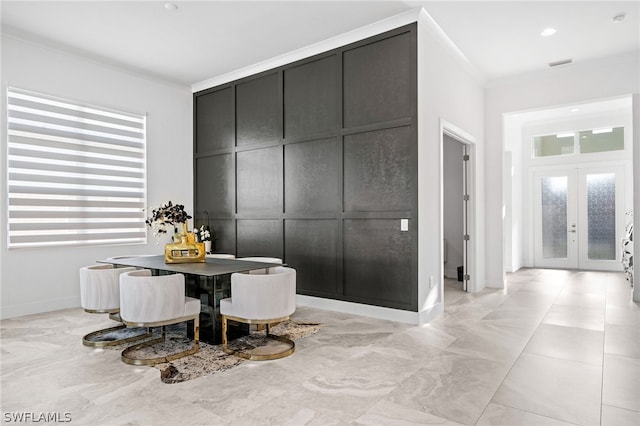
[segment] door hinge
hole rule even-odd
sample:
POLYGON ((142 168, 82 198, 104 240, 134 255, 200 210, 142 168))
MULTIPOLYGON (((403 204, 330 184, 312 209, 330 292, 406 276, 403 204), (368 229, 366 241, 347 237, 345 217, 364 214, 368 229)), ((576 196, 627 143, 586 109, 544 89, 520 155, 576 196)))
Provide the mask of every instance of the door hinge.
POLYGON ((464 276, 464 280, 469 281, 471 278, 469 274, 465 274, 464 276))
POLYGON ((468 201, 470 200, 470 196, 467 194, 468 195, 464 195, 463 198, 464 201, 468 201))
POLYGON ((470 240, 470 236, 468 234, 464 234, 466 235, 463 235, 463 240, 468 241, 470 240))
POLYGON ((470 158, 468 154, 464 154, 466 155, 463 155, 463 161, 469 161, 470 158))

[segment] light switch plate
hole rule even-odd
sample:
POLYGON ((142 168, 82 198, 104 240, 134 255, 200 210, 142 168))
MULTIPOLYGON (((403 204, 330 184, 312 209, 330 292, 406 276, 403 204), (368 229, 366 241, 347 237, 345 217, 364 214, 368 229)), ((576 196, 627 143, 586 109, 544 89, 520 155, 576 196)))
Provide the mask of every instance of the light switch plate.
POLYGON ((408 231, 408 219, 401 219, 400 228, 401 231, 408 231))

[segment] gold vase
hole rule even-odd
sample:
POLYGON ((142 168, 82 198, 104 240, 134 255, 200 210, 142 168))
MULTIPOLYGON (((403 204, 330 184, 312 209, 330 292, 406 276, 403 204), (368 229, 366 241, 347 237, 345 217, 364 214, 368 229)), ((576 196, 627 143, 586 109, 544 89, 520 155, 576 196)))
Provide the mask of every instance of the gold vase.
POLYGON ((183 234, 186 238, 186 242, 189 243, 195 243, 196 241, 195 237, 195 233, 191 232, 189 232, 187 222, 184 222, 183 225, 183 234))
POLYGON ((165 245, 165 263, 202 263, 206 262, 205 253, 206 255, 204 243, 195 242, 195 234, 188 231, 187 222, 183 223, 183 232, 180 236, 180 242, 165 245))

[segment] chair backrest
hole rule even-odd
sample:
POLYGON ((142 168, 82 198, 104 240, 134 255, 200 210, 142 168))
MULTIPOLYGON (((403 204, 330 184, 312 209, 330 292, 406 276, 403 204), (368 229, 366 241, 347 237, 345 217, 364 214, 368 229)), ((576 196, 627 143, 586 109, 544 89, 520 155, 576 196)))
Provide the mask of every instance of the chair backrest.
POLYGON ((235 255, 231 254, 206 254, 205 256, 208 258, 227 259, 235 259, 235 255))
MULTIPOLYGON (((108 261, 113 262, 112 265, 120 267, 120 264, 117 263, 117 260, 135 258, 146 257, 157 256, 153 254, 147 254, 145 255, 125 255, 113 256, 106 259, 108 261)), ((144 269, 139 267, 136 269, 144 269)))
POLYGON ((185 315, 185 294, 184 275, 176 274, 157 276, 151 276, 150 270, 137 270, 120 275, 120 316, 125 321, 139 323, 156 322, 179 318, 185 315))
POLYGON ((262 262, 271 263, 282 264, 283 260, 279 258, 271 257, 244 257, 240 258, 237 258, 237 260, 249 261, 262 262))
POLYGON ((107 260, 111 261, 120 259, 131 258, 142 257, 146 257, 157 256, 153 254, 146 254, 144 255, 123 255, 113 256, 106 259, 107 260))
POLYGON ((295 269, 279 266, 270 269, 270 273, 265 275, 257 275, 242 273, 234 273, 231 277, 231 295, 233 315, 246 319, 261 320, 287 317, 295 312, 296 278, 296 273, 295 269))
POLYGON ((79 272, 81 301, 81 305, 83 309, 95 311, 102 311, 118 309, 120 305, 119 278, 121 274, 135 270, 135 268, 115 268, 109 264, 97 264, 80 268, 79 272))
MULTIPOLYGON (((279 264, 283 263, 282 259, 273 257, 244 257, 242 258, 237 258, 237 260, 250 261, 270 263, 279 264)), ((264 269, 260 269, 248 271, 249 274, 255 275, 259 275, 270 274, 274 268, 268 268, 264 269)))

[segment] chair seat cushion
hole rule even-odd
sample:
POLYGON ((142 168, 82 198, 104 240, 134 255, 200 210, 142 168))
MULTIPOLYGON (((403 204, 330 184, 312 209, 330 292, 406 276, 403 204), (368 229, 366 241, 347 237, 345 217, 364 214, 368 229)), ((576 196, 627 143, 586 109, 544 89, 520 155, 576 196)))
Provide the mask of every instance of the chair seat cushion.
POLYGON ((232 298, 228 298, 220 300, 220 313, 223 315, 232 315, 233 317, 232 302, 232 298))
POLYGON ((199 299, 189 297, 185 297, 185 316, 193 316, 198 315, 201 309, 201 303, 199 299))

